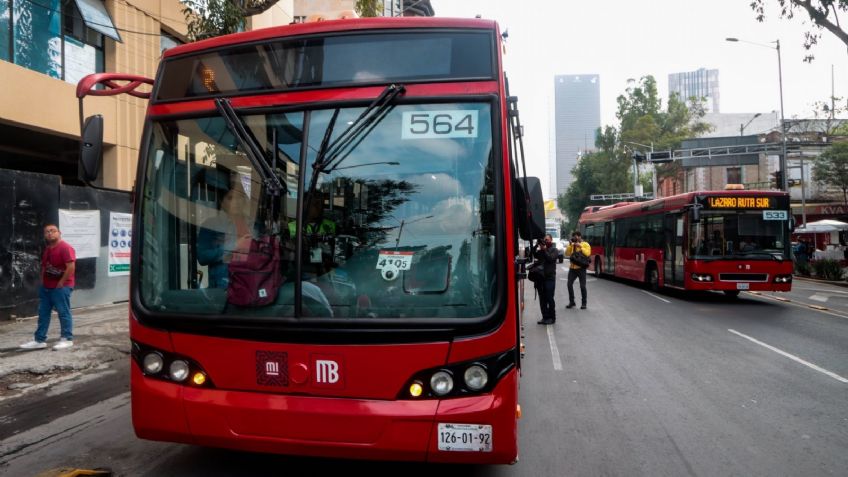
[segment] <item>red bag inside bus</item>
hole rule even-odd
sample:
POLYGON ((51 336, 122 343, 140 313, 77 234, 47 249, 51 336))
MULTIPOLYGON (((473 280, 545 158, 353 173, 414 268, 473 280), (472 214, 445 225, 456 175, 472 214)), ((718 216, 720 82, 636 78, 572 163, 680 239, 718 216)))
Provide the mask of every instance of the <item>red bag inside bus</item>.
POLYGON ((278 242, 275 237, 267 236, 256 239, 251 239, 246 253, 235 252, 228 268, 229 274, 229 282, 227 290, 227 300, 229 304, 248 307, 262 306, 275 302, 282 280, 280 272, 280 250, 278 242))

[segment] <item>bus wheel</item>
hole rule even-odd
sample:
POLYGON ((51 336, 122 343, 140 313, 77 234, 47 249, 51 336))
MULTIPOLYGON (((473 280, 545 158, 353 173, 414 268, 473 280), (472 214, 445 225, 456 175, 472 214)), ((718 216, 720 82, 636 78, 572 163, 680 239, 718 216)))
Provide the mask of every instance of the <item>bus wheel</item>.
POLYGON ((600 278, 602 273, 601 268, 601 261, 599 257, 596 257, 595 259, 594 270, 594 276, 600 278))
POLYGON ((658 271, 656 265, 652 263, 650 263, 647 268, 646 273, 645 280, 647 288, 653 291, 659 291, 659 280, 658 271))
POLYGON ((736 298, 739 296, 740 292, 739 290, 725 290, 723 291, 725 295, 732 298, 736 298))

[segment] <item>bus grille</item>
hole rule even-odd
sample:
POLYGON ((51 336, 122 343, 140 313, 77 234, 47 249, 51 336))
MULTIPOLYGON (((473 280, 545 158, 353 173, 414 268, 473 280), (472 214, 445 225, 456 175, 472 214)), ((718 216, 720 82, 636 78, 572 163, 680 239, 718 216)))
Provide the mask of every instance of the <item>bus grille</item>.
POLYGON ((766 282, 768 279, 768 275, 763 273, 725 273, 723 274, 719 274, 719 280, 723 281, 756 282, 766 282))

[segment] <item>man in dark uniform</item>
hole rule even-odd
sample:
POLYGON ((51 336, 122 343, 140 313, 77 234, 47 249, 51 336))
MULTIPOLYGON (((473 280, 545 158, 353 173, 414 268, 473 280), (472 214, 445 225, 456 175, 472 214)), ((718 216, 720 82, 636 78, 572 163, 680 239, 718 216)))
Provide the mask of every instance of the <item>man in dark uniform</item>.
POLYGON ((555 323, 556 317, 554 296, 556 281, 556 267, 558 256, 558 252, 555 246, 551 235, 546 235, 544 241, 536 242, 536 249, 533 254, 537 261, 533 266, 543 267, 544 276, 544 280, 535 284, 539 297, 541 309, 542 319, 536 323, 547 325, 555 323))

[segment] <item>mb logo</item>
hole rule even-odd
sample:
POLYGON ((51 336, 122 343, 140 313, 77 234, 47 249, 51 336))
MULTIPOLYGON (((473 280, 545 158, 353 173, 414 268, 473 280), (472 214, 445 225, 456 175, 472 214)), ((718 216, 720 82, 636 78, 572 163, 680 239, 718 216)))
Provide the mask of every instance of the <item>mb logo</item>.
POLYGON ((339 381, 339 366, 336 361, 328 360, 315 360, 316 383, 334 384, 339 381))

